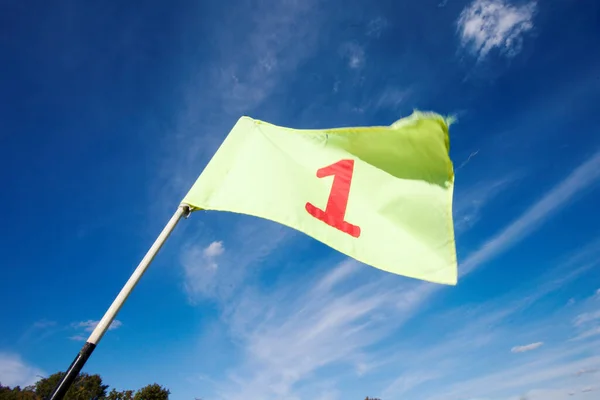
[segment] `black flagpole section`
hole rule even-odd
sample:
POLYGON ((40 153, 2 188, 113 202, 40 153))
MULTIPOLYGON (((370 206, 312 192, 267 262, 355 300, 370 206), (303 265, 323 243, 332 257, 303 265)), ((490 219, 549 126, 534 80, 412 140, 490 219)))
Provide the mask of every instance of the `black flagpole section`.
POLYGON ((88 359, 94 350, 96 345, 88 342, 87 341, 78 354, 57 386, 52 393, 49 399, 63 399, 66 393, 71 386, 88 359))
POLYGON ((181 204, 171 218, 122 289, 98 324, 94 329, 90 336, 48 399, 49 400, 62 400, 90 356, 96 347, 98 343, 108 329, 127 298, 162 246, 181 218, 183 217, 187 218, 191 212, 191 207, 185 204, 181 204))

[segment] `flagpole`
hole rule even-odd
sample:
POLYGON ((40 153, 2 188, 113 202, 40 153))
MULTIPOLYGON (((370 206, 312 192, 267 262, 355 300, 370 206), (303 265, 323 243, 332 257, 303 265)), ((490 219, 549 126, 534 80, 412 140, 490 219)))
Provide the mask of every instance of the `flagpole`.
POLYGON ((103 336, 110 326, 117 314, 132 291, 152 261, 181 218, 183 217, 187 218, 191 211, 190 205, 182 204, 178 208, 139 264, 111 305, 95 328, 82 348, 50 396, 48 400, 62 400, 88 359, 103 336))

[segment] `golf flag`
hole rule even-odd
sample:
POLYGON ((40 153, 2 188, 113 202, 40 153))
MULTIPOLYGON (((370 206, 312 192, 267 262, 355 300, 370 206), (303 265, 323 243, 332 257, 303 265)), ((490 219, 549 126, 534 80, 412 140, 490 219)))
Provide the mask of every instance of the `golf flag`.
POLYGON ((438 114, 415 112, 411 116, 401 119, 390 126, 356 127, 315 130, 300 130, 283 127, 247 117, 240 118, 182 202, 196 209, 237 212, 271 220, 296 229, 361 262, 392 273, 444 284, 457 284, 457 264, 452 216, 452 201, 454 181, 453 167, 449 155, 448 121, 438 114))

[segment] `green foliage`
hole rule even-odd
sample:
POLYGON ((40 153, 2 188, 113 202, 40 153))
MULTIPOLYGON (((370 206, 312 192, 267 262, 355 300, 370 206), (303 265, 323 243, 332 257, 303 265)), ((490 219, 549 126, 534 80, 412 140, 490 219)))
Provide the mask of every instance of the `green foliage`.
POLYGON ((168 400, 170 392, 168 389, 162 387, 155 383, 142 388, 135 393, 134 400, 168 400))
POLYGON ((117 391, 113 388, 107 397, 107 400, 133 400, 134 398, 134 392, 131 390, 117 391))
MULTIPOLYGON (((170 391, 155 383, 144 387, 135 392, 131 390, 118 391, 113 388, 107 395, 108 385, 103 384, 102 378, 98 375, 91 375, 82 373, 76 380, 65 396, 65 400, 168 400, 170 391)), ((22 389, 18 386, 11 389, 10 387, 0 385, 0 400, 42 400, 48 398, 64 374, 60 372, 40 380, 34 385, 22 389)))
MULTIPOLYGON (((92 375, 82 373, 77 378, 65 396, 64 400, 89 400, 102 399, 106 398, 106 392, 108 385, 103 385, 102 378, 98 375, 92 375)), ((54 374, 47 378, 42 379, 35 384, 35 393, 42 398, 48 398, 64 374, 61 372, 54 374)))
POLYGON ((32 387, 27 387, 22 389, 18 386, 12 389, 7 386, 2 386, 0 382, 0 399, 5 400, 40 400, 39 396, 34 393, 32 387))

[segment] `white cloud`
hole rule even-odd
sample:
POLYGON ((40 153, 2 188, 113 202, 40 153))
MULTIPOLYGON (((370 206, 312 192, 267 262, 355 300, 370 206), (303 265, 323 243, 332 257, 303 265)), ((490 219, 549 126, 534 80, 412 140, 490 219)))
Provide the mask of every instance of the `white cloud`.
POLYGON ((210 244, 207 248, 205 248, 203 252, 205 257, 210 258, 214 258, 221 255, 224 251, 224 247, 222 241, 215 241, 210 244))
POLYGON ((505 0, 475 0, 462 11, 457 22, 463 46, 468 47, 482 60, 492 49, 498 49, 501 53, 511 56, 517 54, 521 48, 523 35, 533 28, 533 18, 537 4, 534 0, 520 6, 512 5, 505 0))
MULTIPOLYGON (((86 332, 92 332, 100 321, 98 320, 89 320, 85 321, 77 322, 71 324, 71 327, 78 329, 82 329, 86 332)), ((118 320, 113 320, 109 328, 109 330, 113 330, 117 329, 122 326, 122 322, 118 320)))
POLYGON ((511 347, 511 352, 514 353, 522 353, 530 351, 537 349, 543 345, 543 342, 535 342, 537 343, 533 343, 526 345, 520 346, 516 346, 512 348, 511 347))
POLYGON ((577 195, 597 182, 600 178, 600 152, 597 152, 589 159, 574 170, 570 175, 557 185, 502 231, 484 243, 478 250, 471 254, 467 258, 460 266, 460 274, 465 275, 484 263, 510 248, 520 240, 529 235, 552 215, 575 199, 577 195))
POLYGON ((46 376, 45 372, 38 368, 27 364, 19 355, 11 353, 0 353, 0 381, 3 385, 12 387, 19 386, 24 387, 35 383, 39 378, 39 376, 46 376))
POLYGON ((203 249, 197 246, 191 246, 184 251, 181 261, 184 269, 185 279, 184 285, 192 303, 197 295, 210 295, 214 294, 215 286, 215 278, 218 273, 218 267, 217 258, 224 253, 224 248, 222 242, 213 242, 203 249))

